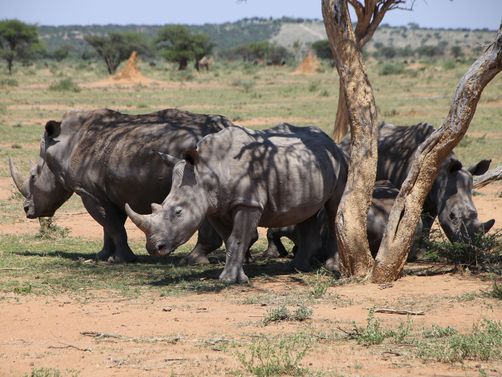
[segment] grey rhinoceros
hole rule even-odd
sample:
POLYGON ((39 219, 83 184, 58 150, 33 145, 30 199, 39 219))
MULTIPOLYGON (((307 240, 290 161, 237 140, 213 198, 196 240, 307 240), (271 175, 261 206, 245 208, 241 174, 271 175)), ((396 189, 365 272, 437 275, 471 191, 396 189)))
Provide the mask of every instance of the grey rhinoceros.
MULTIPOLYGON (((442 164, 438 176, 434 182, 433 186, 424 203, 424 209, 421 220, 417 226, 417 240, 428 235, 434 219, 439 216, 439 221, 449 240, 453 242, 471 243, 477 233, 487 232, 494 225, 494 220, 490 220, 485 223, 480 223, 472 198, 472 175, 482 175, 489 168, 490 160, 483 160, 468 169, 464 169, 454 153, 450 153, 442 164)), ((376 255, 383 236, 389 213, 399 189, 406 178, 416 151, 419 145, 434 131, 434 126, 424 123, 410 126, 397 126, 389 124, 381 124, 379 131, 377 181, 375 187, 373 204, 368 215, 368 238, 372 254, 376 255)), ((288 255, 280 240, 283 236, 291 239, 296 243, 297 229, 293 226, 273 229, 268 229, 267 236, 269 244, 264 254, 271 257, 288 255)), ((325 216, 321 211, 314 226, 320 232, 311 240, 322 250, 324 242, 318 241, 323 239, 325 216)), ((347 137, 340 145, 344 152, 348 155, 351 143, 347 137)), ((416 243, 409 254, 409 260, 413 260, 416 256, 416 243)))
MULTIPOLYGON (((24 208, 28 218, 50 216, 75 192, 80 196, 87 211, 104 228, 104 242, 102 250, 96 255, 98 259, 117 262, 134 261, 136 257, 128 246, 124 224, 127 217, 123 207, 126 202, 139 213, 151 213, 150 205, 155 209, 168 193, 171 187, 172 167, 166 165, 154 150, 180 156, 185 150, 195 147, 196 143, 206 135, 217 132, 233 124, 222 116, 201 115, 174 109, 169 109, 149 114, 129 115, 106 109, 91 111, 77 111, 66 113, 61 122, 51 121, 47 122, 41 144, 39 161, 31 170, 29 178, 25 180, 10 161, 11 174, 17 187, 26 198, 24 208)), ((199 237, 199 241, 192 254, 196 261, 200 254, 205 259, 205 254, 221 245, 221 240, 207 222, 203 222, 199 237)))
MULTIPOLYGON (((367 221, 367 235, 372 256, 376 256, 381 242, 392 206, 399 192, 389 181, 377 181, 374 188, 372 202, 368 212, 367 221)), ((293 250, 293 254, 297 251, 298 231, 297 226, 289 226, 280 228, 271 228, 267 230, 268 249, 262 254, 266 257, 272 257, 287 256, 288 253, 281 241, 281 237, 286 237, 293 241, 294 245, 293 250)), ((321 260, 325 257, 325 250, 328 236, 327 231, 327 217, 325 211, 321 208, 312 227, 317 230, 316 236, 311 239, 314 244, 317 251, 314 256, 321 260)), ((413 248, 408 259, 411 260, 415 259, 416 248, 413 248)), ((423 222, 419 221, 417 228, 417 235, 421 232, 423 222)))
MULTIPOLYGON (((452 151, 442 163, 437 177, 424 203, 424 208, 422 217, 424 237, 427 237, 435 218, 438 217, 440 225, 451 242, 471 243, 477 234, 488 232, 495 222, 493 219, 483 223, 479 220, 477 211, 472 199, 473 175, 481 175, 488 170, 491 160, 482 160, 468 169, 464 169, 460 161, 452 151)), ((416 151, 419 146, 434 130, 434 126, 424 123, 410 126, 398 126, 387 124, 381 124, 378 148, 377 180, 388 180, 400 189, 408 174, 416 151)))
POLYGON ((226 263, 220 279, 226 282, 247 282, 248 278, 243 270, 243 260, 248 249, 256 237, 256 226, 279 227, 295 224, 306 231, 299 240, 299 251, 292 262, 297 269, 309 269, 310 254, 314 251, 310 244, 312 227, 311 223, 320 209, 324 207, 327 213, 330 238, 328 263, 335 263, 336 245, 334 234, 334 219, 346 183, 347 167, 343 154, 330 137, 316 127, 296 127, 286 123, 267 130, 253 131, 242 127, 234 126, 203 138, 194 149, 186 151, 185 159, 180 160, 164 155, 167 164, 175 163, 173 174, 173 185, 171 191, 162 204, 150 215, 139 215, 126 204, 126 211, 134 223, 147 234, 147 251, 156 254, 168 254, 190 238, 205 216, 224 240, 226 248, 226 263))

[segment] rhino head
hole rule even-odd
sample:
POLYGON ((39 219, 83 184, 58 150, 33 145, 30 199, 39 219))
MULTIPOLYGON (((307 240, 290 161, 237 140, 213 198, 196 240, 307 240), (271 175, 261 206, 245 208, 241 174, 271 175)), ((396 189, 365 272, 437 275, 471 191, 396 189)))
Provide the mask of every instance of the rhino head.
MULTIPOLYGON (((196 159, 187 154, 186 159, 180 159, 163 153, 157 152, 168 166, 174 165, 171 191, 161 205, 155 203, 151 205, 153 213, 146 215, 137 214, 126 202, 125 209, 134 224, 146 234, 146 248, 149 254, 159 256, 168 255, 178 247, 188 241, 192 235, 196 232, 206 215, 208 204, 203 186, 198 180, 197 174, 194 164, 196 159)), ((197 155, 196 151, 187 152, 193 156, 197 155)))
POLYGON ((31 219, 41 217, 49 217, 53 216, 56 210, 72 195, 72 191, 67 191, 48 167, 44 159, 40 159, 37 164, 33 165, 30 170, 28 178, 24 178, 15 166, 13 161, 9 157, 9 162, 10 174, 17 188, 25 198, 23 207, 27 217, 31 219))
POLYGON ((488 170, 491 160, 483 160, 468 169, 464 169, 460 161, 453 157, 447 161, 448 169, 442 169, 439 178, 435 181, 440 183, 430 193, 436 197, 438 205, 438 217, 440 224, 446 235, 451 242, 459 242, 469 244, 473 242, 477 235, 487 233, 494 224, 496 220, 492 219, 484 223, 479 220, 477 211, 472 200, 473 178, 474 175, 482 175, 488 170))

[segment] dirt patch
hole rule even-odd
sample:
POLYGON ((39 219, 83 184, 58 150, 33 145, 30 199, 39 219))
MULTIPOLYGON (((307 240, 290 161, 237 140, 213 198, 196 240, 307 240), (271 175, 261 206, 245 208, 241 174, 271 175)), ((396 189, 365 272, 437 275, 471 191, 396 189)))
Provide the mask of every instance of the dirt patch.
MULTIPOLYGON (((120 297, 109 291, 92 293, 85 297, 60 295, 45 297, 8 295, 0 302, 2 337, 0 341, 0 375, 20 376, 36 367, 53 367, 63 371, 70 369, 78 371, 80 376, 111 376, 206 375, 217 376, 226 375, 241 368, 236 355, 237 346, 244 351, 257 335, 280 335, 297 333, 302 331, 331 332, 338 326, 349 328, 353 320, 363 327, 370 307, 388 305, 424 310, 426 315, 413 319, 415 327, 429 327, 433 324, 455 327, 460 330, 470 330, 473 323, 482 318, 502 319, 502 306, 494 300, 463 302, 454 299, 466 294, 477 294, 489 288, 489 284, 473 277, 447 276, 402 278, 387 289, 374 285, 350 285, 329 288, 327 294, 335 298, 332 302, 325 300, 312 306, 314 313, 312 319, 303 323, 283 322, 265 327, 260 322, 272 305, 260 303, 244 305, 244 301, 265 293, 281 296, 289 291, 306 289, 292 275, 257 281, 251 286, 236 287, 222 293, 187 294, 180 297, 160 297, 153 295, 134 298, 120 297)), ((401 376, 405 375, 424 376, 438 375, 453 376, 477 376, 477 363, 469 362, 459 365, 424 362, 400 354, 390 355, 343 340, 324 342, 318 341, 302 363, 312 369, 334 370, 342 374, 401 376)), ((385 314, 376 314, 383 325, 394 327, 403 317, 385 314)), ((489 369, 496 375, 502 371, 501 362, 489 362, 489 369)))
POLYGON ((12 181, 12 179, 8 178, 0 178, 0 201, 7 200, 12 197, 13 193, 16 189, 12 181))
POLYGON ((317 57, 316 57, 312 51, 309 51, 309 52, 303 61, 296 69, 293 74, 311 74, 315 73, 320 66, 320 63, 317 57))
POLYGON ((118 85, 123 86, 148 85, 154 81, 145 77, 139 70, 137 66, 138 57, 136 51, 133 51, 127 62, 125 66, 110 78, 105 80, 103 80, 87 85, 87 87, 105 87, 118 85))

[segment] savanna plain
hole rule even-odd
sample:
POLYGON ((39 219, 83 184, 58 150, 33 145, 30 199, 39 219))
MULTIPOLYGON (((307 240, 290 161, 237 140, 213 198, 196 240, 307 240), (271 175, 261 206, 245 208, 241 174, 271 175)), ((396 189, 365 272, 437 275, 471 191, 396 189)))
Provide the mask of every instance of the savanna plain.
MULTIPOLYGON (((382 286, 335 278, 320 266, 311 273, 291 273, 288 259, 266 260, 259 257, 267 245, 263 236, 253 247, 254 260, 245 268, 252 282, 248 285, 226 286, 216 279, 224 264, 224 252, 220 249, 211 256, 211 264, 202 266, 178 266, 179 259, 191 249, 193 241, 165 259, 148 256, 144 249, 144 235, 128 221, 127 226, 132 247, 140 257, 138 263, 123 266, 92 260, 102 241, 101 229, 86 212, 75 194, 57 213, 51 224, 25 219, 21 198, 9 176, 7 160, 11 156, 25 175, 37 157, 44 124, 71 109, 88 110, 105 107, 129 113, 145 113, 171 107, 202 113, 223 114, 238 124, 252 128, 265 128, 284 121, 299 125, 317 125, 330 132, 336 111, 338 80, 335 70, 323 64, 313 74, 300 74, 292 67, 264 67, 242 64, 216 64, 207 72, 177 72, 173 65, 139 63, 139 69, 149 81, 121 84, 109 80, 100 62, 65 62, 17 66, 12 77, 0 68, 0 376, 8 376, 278 376, 502 376, 502 283, 496 269, 490 273, 471 266, 440 262, 432 249, 426 254, 430 258, 407 265, 403 277, 392 284, 382 286), (393 308, 423 315, 380 314, 378 308, 393 308)), ((438 126, 446 115, 457 82, 469 66, 469 62, 427 61, 397 66, 371 60, 366 64, 376 97, 380 120, 402 125, 425 121, 438 126)), ((467 135, 455 151, 467 167, 483 158, 492 158, 492 167, 502 164, 502 76, 498 76, 485 90, 467 135)), ((495 217, 498 230, 502 223, 502 184, 494 183, 476 191, 474 198, 482 221, 495 217)), ((495 238, 494 251, 500 253, 500 238, 495 238)))

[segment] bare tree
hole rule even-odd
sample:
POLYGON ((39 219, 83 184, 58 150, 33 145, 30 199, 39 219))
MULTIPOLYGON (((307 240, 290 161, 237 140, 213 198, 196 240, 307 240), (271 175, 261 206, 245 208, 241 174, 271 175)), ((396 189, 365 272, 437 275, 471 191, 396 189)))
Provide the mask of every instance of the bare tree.
MULTIPOLYGON (((348 0, 348 3, 354 8, 357 18, 357 23, 354 32, 355 37, 353 43, 355 43, 357 49, 361 50, 373 36, 375 32, 385 16, 386 12, 396 9, 410 10, 413 8, 414 0, 366 0, 362 1, 358 0, 348 0)), ((349 127, 348 108, 346 102, 345 95, 340 81, 338 105, 333 133, 333 137, 338 143, 346 135, 349 127)), ((323 1, 323 9, 325 6, 326 1, 323 1)), ((332 0, 334 7, 336 2, 332 0)), ((330 38, 328 33, 328 40, 330 38)))
POLYGON ((448 115, 440 127, 426 140, 420 146, 407 178, 404 182, 390 214, 387 226, 375 263, 372 275, 373 282, 385 282, 397 279, 403 267, 412 242, 414 230, 420 216, 424 201, 431 188, 439 170, 440 164, 459 142, 465 134, 473 117, 482 92, 485 87, 502 69, 502 24, 494 41, 474 63, 460 81, 456 89, 448 115))
POLYGON ((372 88, 364 69, 361 52, 356 40, 350 17, 347 0, 322 0, 322 6, 323 18, 330 45, 340 79, 340 96, 346 98, 344 106, 351 129, 351 158, 346 188, 340 204, 336 220, 336 225, 340 259, 340 267, 342 275, 365 277, 371 273, 373 262, 366 233, 367 225, 367 215, 371 199, 376 176, 378 131, 377 123, 377 112, 372 88))
POLYGON ((351 133, 351 158, 347 184, 339 209, 336 221, 336 225, 342 275, 365 277, 372 275, 372 280, 378 282, 394 280, 399 276, 412 243, 414 231, 422 210, 423 203, 438 172, 441 162, 461 139, 467 130, 483 88, 500 70, 502 65, 500 31, 494 44, 490 47, 486 51, 470 69, 459 84, 449 114, 442 127, 420 146, 418 155, 403 186, 390 215, 388 227, 375 262, 371 256, 366 235, 366 220, 376 173, 377 151, 377 115, 373 92, 363 66, 361 52, 357 44, 348 9, 348 0, 322 0, 323 17, 331 49, 336 60, 336 67, 340 77, 341 92, 344 96, 351 133))

